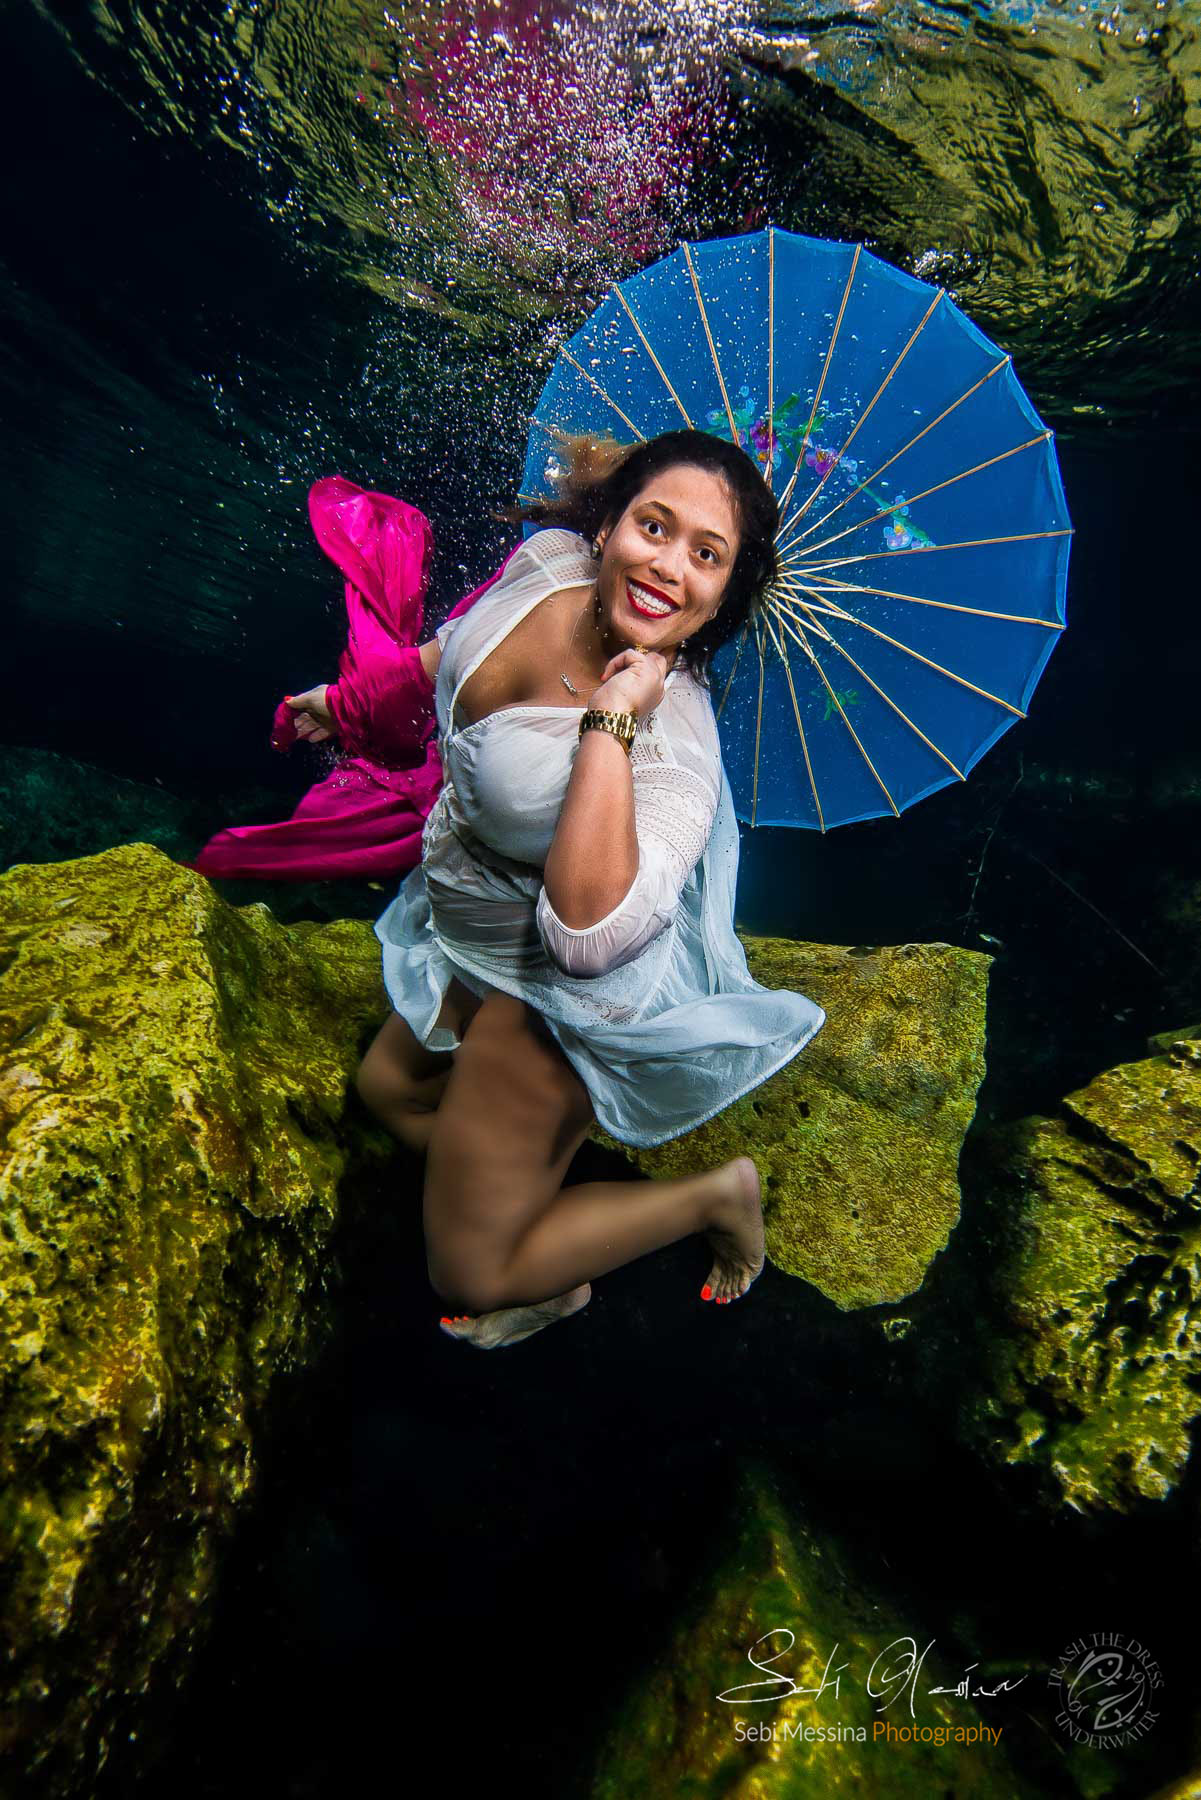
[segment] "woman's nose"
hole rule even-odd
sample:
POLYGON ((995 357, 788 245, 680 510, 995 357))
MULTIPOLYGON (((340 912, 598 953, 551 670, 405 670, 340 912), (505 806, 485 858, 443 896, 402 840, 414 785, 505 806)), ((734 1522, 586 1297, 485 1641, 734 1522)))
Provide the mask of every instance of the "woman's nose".
POLYGON ((652 564, 652 576, 659 585, 674 598, 680 598, 684 584, 684 573, 683 558, 679 555, 664 554, 652 564))

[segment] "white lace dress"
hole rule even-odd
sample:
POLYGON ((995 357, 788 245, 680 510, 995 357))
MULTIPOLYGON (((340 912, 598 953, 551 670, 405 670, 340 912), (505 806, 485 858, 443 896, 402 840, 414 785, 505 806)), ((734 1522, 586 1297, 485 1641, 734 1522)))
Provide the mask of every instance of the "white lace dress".
POLYGON ((660 707, 639 725, 631 755, 639 865, 632 887, 614 910, 589 929, 569 929, 554 912, 541 879, 577 749, 581 706, 523 705, 502 708, 475 724, 454 724, 458 691, 509 631, 550 593, 594 579, 596 566, 582 537, 561 529, 539 530, 511 555, 501 576, 467 612, 443 627, 435 703, 445 784, 425 824, 422 865, 412 871, 375 927, 383 947, 383 977, 393 1005, 429 1050, 454 1050, 460 1040, 437 1022, 446 990, 456 976, 477 995, 499 990, 520 997, 536 1010, 589 1090, 596 1118, 617 1140, 639 1148, 666 1142, 707 1120, 793 1058, 825 1022, 823 1009, 801 994, 766 989, 752 979, 732 923, 740 841, 709 694, 681 665, 669 674, 660 707))

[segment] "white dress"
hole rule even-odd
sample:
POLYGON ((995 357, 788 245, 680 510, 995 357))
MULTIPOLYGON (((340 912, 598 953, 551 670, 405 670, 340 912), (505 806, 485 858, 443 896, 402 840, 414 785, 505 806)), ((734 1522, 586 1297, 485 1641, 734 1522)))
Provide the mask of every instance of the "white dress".
POLYGON ((501 708, 474 724, 454 723, 458 691, 509 631, 550 593, 594 580, 596 565, 579 534, 556 528, 537 531, 511 555, 500 577, 470 610, 442 628, 435 703, 445 783, 424 828, 423 858, 374 927, 383 945, 383 979, 395 1008, 430 1051, 457 1049, 459 1038, 437 1023, 447 988, 456 976, 478 996, 495 990, 518 996, 536 1010, 589 1091, 596 1119, 616 1140, 638 1148, 661 1144, 694 1128, 758 1085, 798 1053, 826 1020, 822 1008, 798 993, 766 989, 752 979, 732 923, 740 841, 709 693, 680 664, 668 674, 660 707, 639 725, 631 755, 640 868, 625 898, 589 929, 567 928, 551 907, 541 878, 577 750, 581 706, 521 705, 501 708))

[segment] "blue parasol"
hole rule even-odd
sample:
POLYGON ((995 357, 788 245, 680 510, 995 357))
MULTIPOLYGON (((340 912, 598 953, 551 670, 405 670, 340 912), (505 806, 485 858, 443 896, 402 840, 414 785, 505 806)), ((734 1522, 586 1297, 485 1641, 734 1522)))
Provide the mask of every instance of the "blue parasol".
POLYGON ((779 576, 758 615, 715 657, 710 681, 737 815, 751 824, 829 827, 900 812, 967 773, 1027 708, 1066 619, 1065 598, 1071 527, 1052 440, 1003 355, 947 296, 861 248, 770 229, 688 245, 616 286, 562 349, 536 409, 527 449, 522 499, 551 497, 563 433, 594 433, 633 443, 685 425, 733 440, 752 456, 777 495, 779 576))

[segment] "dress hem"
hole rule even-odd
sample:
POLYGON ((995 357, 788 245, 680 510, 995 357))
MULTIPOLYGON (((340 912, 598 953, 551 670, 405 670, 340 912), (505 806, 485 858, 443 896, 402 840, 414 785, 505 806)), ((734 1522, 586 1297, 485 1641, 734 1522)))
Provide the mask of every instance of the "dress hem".
MULTIPOLYGON (((773 1066, 706 1113, 662 1137, 642 1138, 621 1137, 599 1119, 595 1121, 618 1143, 628 1148, 639 1149, 655 1148, 683 1136, 707 1123, 774 1075, 804 1049, 827 1021, 827 1014, 820 1008, 821 1016, 798 1042, 773 1066)), ((553 1022, 546 1021, 549 1029, 553 1030, 553 1022)))

